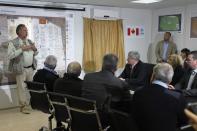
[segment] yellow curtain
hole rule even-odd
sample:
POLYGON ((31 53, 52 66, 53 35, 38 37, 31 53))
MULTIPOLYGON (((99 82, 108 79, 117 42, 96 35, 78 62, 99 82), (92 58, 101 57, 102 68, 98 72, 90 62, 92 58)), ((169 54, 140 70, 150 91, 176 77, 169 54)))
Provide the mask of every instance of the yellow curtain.
POLYGON ((125 63, 124 48, 124 44, 123 29, 122 20, 97 20, 86 18, 84 18, 84 36, 83 65, 84 71, 88 72, 92 72, 100 70, 102 66, 102 59, 105 54, 112 53, 118 56, 119 60, 118 68, 119 67, 123 67, 125 63))

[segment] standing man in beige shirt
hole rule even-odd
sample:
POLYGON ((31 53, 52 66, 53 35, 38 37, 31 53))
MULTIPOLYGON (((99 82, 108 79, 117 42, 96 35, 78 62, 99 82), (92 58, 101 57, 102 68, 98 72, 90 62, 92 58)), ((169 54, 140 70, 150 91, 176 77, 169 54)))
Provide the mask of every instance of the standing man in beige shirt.
POLYGON ((169 32, 165 32, 164 36, 164 40, 158 42, 156 46, 155 53, 157 60, 158 64, 160 62, 167 62, 168 57, 172 54, 176 54, 177 52, 177 48, 175 43, 174 45, 174 43, 170 41, 171 35, 171 33, 169 32))
POLYGON ((27 39, 28 33, 28 31, 25 25, 23 24, 19 24, 16 29, 16 33, 18 36, 18 37, 10 41, 8 47, 8 57, 10 61, 9 64, 9 71, 13 72, 16 76, 17 88, 18 97, 20 106, 20 111, 23 113, 28 114, 30 113, 26 110, 26 106, 30 103, 29 102, 26 95, 28 95, 27 94, 24 81, 32 81, 33 77, 33 71, 35 68, 35 61, 34 56, 38 53, 34 43, 31 40, 27 39))

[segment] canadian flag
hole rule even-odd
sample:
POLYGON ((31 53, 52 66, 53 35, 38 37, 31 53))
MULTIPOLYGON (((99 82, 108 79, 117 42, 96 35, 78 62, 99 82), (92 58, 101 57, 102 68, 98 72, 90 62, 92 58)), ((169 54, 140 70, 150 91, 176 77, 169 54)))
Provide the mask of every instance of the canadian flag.
POLYGON ((128 28, 127 31, 128 36, 134 35, 138 36, 139 34, 139 28, 128 28))
POLYGON ((144 30, 145 32, 144 27, 140 26, 131 26, 127 28, 127 35, 130 36, 143 37, 145 34, 144 30))

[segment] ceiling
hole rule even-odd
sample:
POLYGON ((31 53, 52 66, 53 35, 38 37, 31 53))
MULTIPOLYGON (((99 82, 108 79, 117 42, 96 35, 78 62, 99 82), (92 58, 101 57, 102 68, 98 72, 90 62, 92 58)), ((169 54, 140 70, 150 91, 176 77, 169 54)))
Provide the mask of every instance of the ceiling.
POLYGON ((116 7, 129 8, 152 9, 164 8, 169 7, 178 6, 182 6, 192 4, 197 4, 197 0, 163 0, 162 2, 149 4, 139 4, 129 2, 134 0, 132 0, 0 0, 0 2, 4 2, 25 3, 32 2, 30 3, 43 2, 52 2, 56 5, 61 5, 62 3, 69 4, 74 4, 91 5, 107 6, 116 7))

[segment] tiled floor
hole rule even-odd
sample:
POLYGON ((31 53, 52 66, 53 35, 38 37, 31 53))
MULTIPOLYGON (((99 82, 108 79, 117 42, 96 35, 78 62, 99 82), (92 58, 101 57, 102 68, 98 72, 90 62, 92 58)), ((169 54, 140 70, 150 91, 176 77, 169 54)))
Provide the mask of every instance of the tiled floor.
MULTIPOLYGON (((31 114, 23 114, 19 112, 19 108, 14 108, 16 109, 0 110, 0 131, 39 131, 40 127, 44 126, 48 126, 48 115, 39 111, 31 110, 31 114)), ((53 128, 56 123, 53 119, 53 128)))

